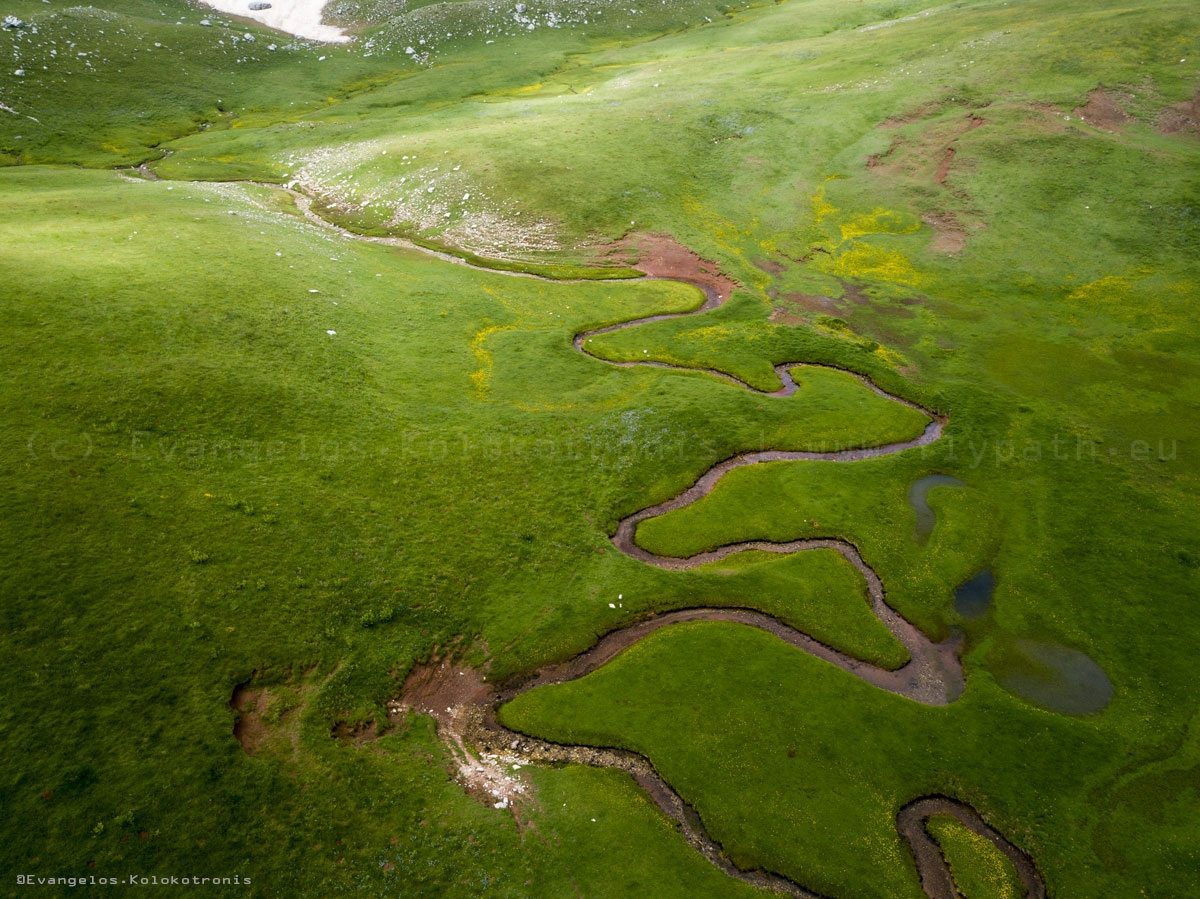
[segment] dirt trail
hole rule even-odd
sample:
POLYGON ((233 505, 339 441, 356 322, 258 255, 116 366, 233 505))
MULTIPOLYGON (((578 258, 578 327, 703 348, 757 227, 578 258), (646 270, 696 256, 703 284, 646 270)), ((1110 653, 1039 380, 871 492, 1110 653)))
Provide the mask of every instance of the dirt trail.
MULTIPOLYGON (((662 557, 643 550, 634 540, 638 523, 690 504, 708 494, 725 474, 738 467, 772 461, 848 462, 887 455, 932 443, 941 436, 945 419, 903 398, 887 393, 861 374, 850 372, 873 392, 926 414, 931 420, 918 438, 875 447, 818 452, 772 450, 739 454, 713 466, 683 493, 624 518, 611 539, 615 547, 632 558, 668 570, 687 570, 749 549, 784 554, 830 548, 843 555, 866 579, 875 615, 910 652, 910 661, 894 672, 848 656, 773 617, 754 609, 694 608, 653 615, 602 637, 593 647, 565 661, 549 665, 508 682, 500 690, 485 682, 477 671, 443 661, 415 668, 403 684, 401 705, 434 716, 440 736, 451 748, 461 781, 473 793, 501 808, 512 807, 518 819, 526 801, 523 783, 508 772, 530 761, 571 762, 626 770, 664 813, 677 822, 688 844, 728 874, 752 885, 807 899, 825 898, 776 873, 737 868, 708 834, 699 816, 657 772, 650 760, 634 752, 578 745, 564 746, 507 730, 495 719, 499 707, 529 689, 578 679, 610 662, 617 654, 659 629, 687 621, 721 621, 759 628, 884 690, 927 705, 945 705, 960 696, 964 683, 957 638, 936 644, 888 605, 882 583, 851 542, 838 539, 814 539, 775 543, 759 541, 730 544, 687 558, 662 557)), ((1029 897, 1045 897, 1045 888, 1031 860, 994 830, 970 807, 945 797, 920 797, 902 807, 896 825, 909 844, 926 893, 933 899, 958 896, 944 858, 924 829, 924 821, 932 814, 951 814, 998 846, 1017 865, 1029 897)), ((657 321, 704 313, 721 305, 737 285, 709 263, 664 236, 647 235, 641 247, 650 249, 644 269, 650 278, 666 276, 702 289, 706 301, 692 312, 651 315, 579 333, 573 340, 576 350, 591 356, 585 344, 594 336, 657 321)), ((305 218, 348 239, 415 249, 453 263, 508 276, 550 280, 532 274, 484 269, 457 257, 396 238, 364 237, 327 221, 313 211, 308 196, 289 190, 305 218)), ((774 366, 783 387, 764 393, 723 372, 650 361, 615 362, 600 360, 621 367, 646 366, 706 372, 767 396, 790 397, 797 388, 790 371, 808 363, 792 362, 774 366)))

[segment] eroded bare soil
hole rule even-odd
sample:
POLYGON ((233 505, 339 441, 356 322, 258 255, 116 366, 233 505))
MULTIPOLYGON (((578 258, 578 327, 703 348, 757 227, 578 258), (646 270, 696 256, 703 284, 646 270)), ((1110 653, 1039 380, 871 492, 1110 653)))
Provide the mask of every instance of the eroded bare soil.
POLYGON ((684 281, 712 290, 723 300, 741 285, 721 271, 717 263, 704 259, 668 235, 634 232, 609 247, 605 255, 625 259, 627 263, 653 278, 684 281))
POLYGON ((1110 132, 1117 132, 1132 119, 1123 106, 1129 98, 1114 91, 1099 86, 1088 93, 1086 104, 1073 110, 1073 114, 1093 127, 1110 132))
POLYGON ((1158 121, 1158 130, 1165 134, 1183 134, 1200 135, 1200 89, 1190 100, 1169 106, 1160 113, 1158 121))

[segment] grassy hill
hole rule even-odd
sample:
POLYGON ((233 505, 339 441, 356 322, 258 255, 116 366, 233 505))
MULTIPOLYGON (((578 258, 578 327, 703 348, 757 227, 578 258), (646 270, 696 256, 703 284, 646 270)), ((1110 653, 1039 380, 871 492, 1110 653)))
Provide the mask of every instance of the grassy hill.
MULTIPOLYGON (((948 417, 944 439, 924 449, 841 466, 799 462, 738 470, 701 502, 642 524, 640 545, 677 556, 747 539, 849 538, 880 577, 896 610, 933 636, 965 632, 966 694, 946 709, 919 708, 748 628, 704 623, 665 629, 584 679, 527 693, 501 712, 508 726, 549 739, 630 748, 647 755, 739 865, 770 869, 829 896, 921 896, 919 880, 894 827, 897 808, 919 795, 942 792, 970 803, 1036 861, 1054 896, 1187 896, 1196 866, 1197 702, 1191 665, 1200 584, 1198 295, 1200 247, 1200 53, 1189 3, 946 2, 618 3, 337 3, 329 13, 358 34, 350 46, 316 46, 174 0, 102 0, 95 7, 13 0, 0 42, 0 299, 5 315, 0 373, 0 597, 1 869, 31 876, 249 876, 251 885, 206 885, 204 895, 321 896, 722 896, 754 893, 701 858, 624 774, 580 766, 520 768, 534 798, 519 818, 464 793, 430 719, 389 707, 414 664, 447 656, 503 678, 573 654, 646 612, 700 605, 759 607, 856 657, 899 664, 902 652, 866 609, 862 577, 833 552, 739 559, 691 572, 664 572, 621 555, 608 540, 621 517, 677 494, 718 461, 747 449, 877 445, 915 437, 924 417, 827 368, 797 369, 797 395, 769 398, 703 373, 606 364, 641 360, 720 370, 769 392, 784 361, 836 365, 948 417), (701 304, 699 290, 673 281, 625 279, 643 234, 669 234, 740 285, 720 309, 597 336, 580 355, 571 338, 589 328, 701 304), (1113 682, 1112 702, 1091 716, 1055 713, 1012 688, 1033 640, 1087 653, 1113 682), (908 485, 929 472, 953 474, 967 486, 930 493, 938 524, 927 543, 915 539, 908 485), (304 216, 287 184, 327 219, 364 236, 405 239, 481 264, 475 269, 411 248, 353 240, 304 216), (978 619, 955 611, 953 589, 987 566, 997 578, 991 607, 978 619)), ((994 854, 944 822, 935 829, 964 892, 1011 896, 1011 880, 994 854)), ((68 886, 19 887, 9 878, 2 895, 67 895, 68 886)))

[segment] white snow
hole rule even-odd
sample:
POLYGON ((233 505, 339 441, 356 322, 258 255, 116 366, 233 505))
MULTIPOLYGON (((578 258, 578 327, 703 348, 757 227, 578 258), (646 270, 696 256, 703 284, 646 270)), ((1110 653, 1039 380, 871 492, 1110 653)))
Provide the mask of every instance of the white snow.
POLYGON ((352 39, 338 27, 322 24, 322 12, 328 0, 272 0, 271 8, 257 11, 249 9, 249 0, 202 0, 204 4, 221 12, 255 20, 273 29, 307 39, 331 43, 344 43, 352 39))

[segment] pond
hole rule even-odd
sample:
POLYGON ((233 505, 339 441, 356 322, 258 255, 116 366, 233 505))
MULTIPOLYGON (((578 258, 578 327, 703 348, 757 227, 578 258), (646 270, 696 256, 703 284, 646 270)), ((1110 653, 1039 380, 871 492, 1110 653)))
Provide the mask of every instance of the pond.
POLYGON ((988 611, 995 588, 995 583, 991 568, 988 567, 954 589, 954 610, 965 619, 976 619, 981 617, 988 611))
POLYGON ((936 523, 936 514, 929 506, 927 500, 928 491, 932 488, 942 486, 959 487, 966 486, 960 479, 944 474, 931 474, 915 481, 909 488, 908 499, 917 516, 915 536, 919 542, 923 542, 928 538, 936 523))
POLYGON ((1113 695, 1113 685, 1104 670, 1085 653, 1062 645, 1032 640, 1017 640, 1009 650, 1003 653, 1002 663, 994 667, 994 675, 1004 688, 1033 703, 1054 712, 1075 716, 1097 713, 1107 706, 1113 695))

